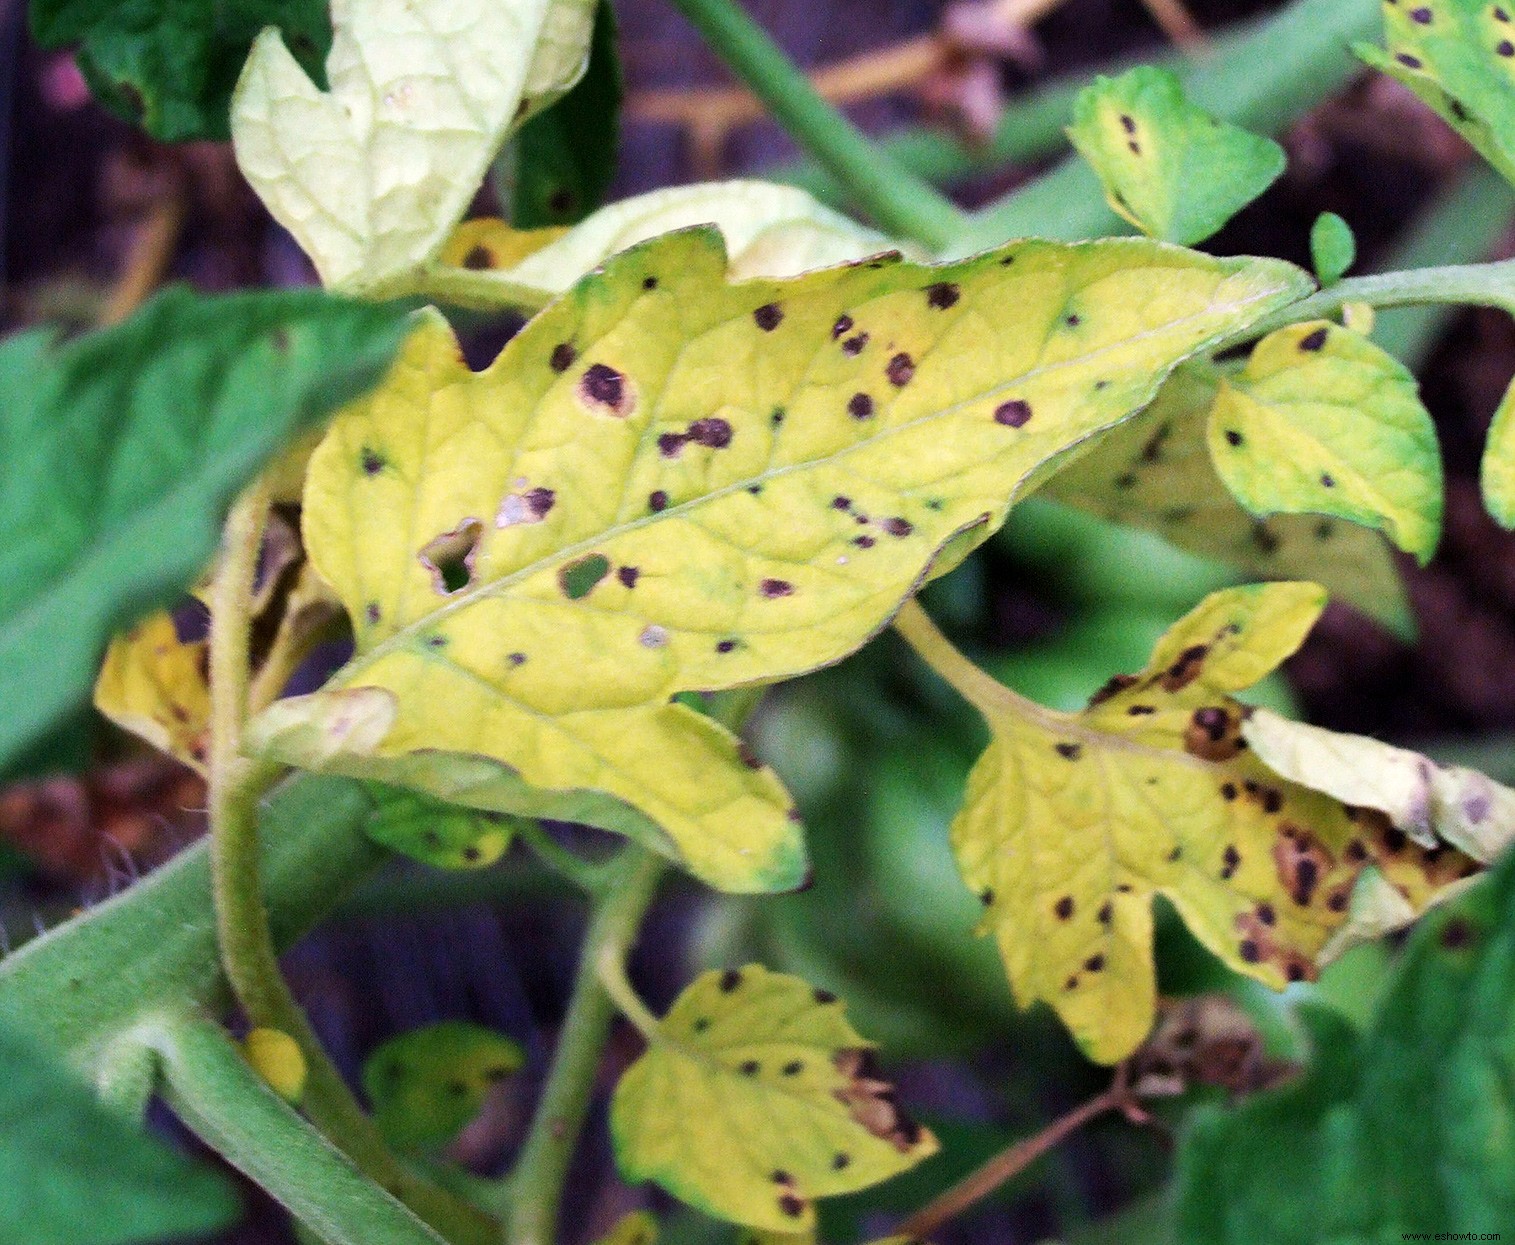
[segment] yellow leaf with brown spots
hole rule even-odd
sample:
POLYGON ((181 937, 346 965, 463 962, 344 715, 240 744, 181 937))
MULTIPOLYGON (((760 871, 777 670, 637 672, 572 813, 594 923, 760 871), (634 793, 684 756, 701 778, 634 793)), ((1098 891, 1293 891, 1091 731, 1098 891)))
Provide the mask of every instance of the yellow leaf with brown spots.
POLYGON ((1165 895, 1197 937, 1227 964, 1276 988, 1315 976, 1318 955, 1346 920, 1356 879, 1371 863, 1416 912, 1478 863, 1443 844, 1430 851, 1411 843, 1383 817, 1279 777, 1254 755, 1242 734, 1245 708, 1232 697, 1276 668, 1302 641, 1326 600, 1317 584, 1283 583, 1215 592, 1164 635, 1142 673, 1114 678, 1081 714, 1053 713, 1019 699, 975 670, 964 678, 992 730, 992 741, 970 776, 965 806, 952 827, 953 842, 963 876, 985 903, 982 930, 995 934, 1019 1003, 1049 1002, 1090 1057, 1110 1064, 1130 1054, 1151 1028, 1155 1002, 1151 907, 1154 896, 1165 895))
POLYGON ((207 645, 203 640, 181 641, 173 617, 166 611, 158 611, 110 642, 94 691, 94 704, 107 718, 204 775, 209 728, 210 700, 206 675, 207 645))
POLYGON ((384 781, 493 811, 589 822, 649 843, 724 890, 780 890, 801 884, 807 867, 793 805, 771 770, 746 764, 731 733, 672 699, 677 693, 773 682, 828 665, 866 643, 914 591, 955 536, 988 537, 1032 471, 1144 405, 1172 365, 1308 288, 1299 270, 1270 261, 1220 260, 1136 239, 1071 246, 1031 241, 939 268, 886 259, 784 279, 730 282, 719 234, 704 229, 669 235, 623 254, 531 322, 481 374, 469 371, 444 320, 424 314, 384 387, 339 415, 311 463, 303 517, 311 558, 352 617, 358 651, 322 694, 274 705, 250 726, 249 746, 290 763, 384 781))
POLYGON ((658 1027, 646 1052, 624 1073, 611 1102, 611 1131, 621 1171, 631 1181, 652 1180, 706 1214, 767 1232, 791 1235, 814 1230, 816 1198, 853 1193, 902 1172, 937 1151, 935 1137, 899 1111, 892 1085, 877 1072, 869 1044, 848 1024, 840 1001, 797 978, 750 965, 742 969, 705 973, 683 992, 658 1027))
POLYGON ((1413 633, 1413 620, 1393 554, 1380 534, 1358 524, 1315 515, 1281 514, 1255 518, 1234 497, 1218 475, 1207 444, 1207 425, 1220 381, 1221 371, 1202 359, 1177 368, 1148 408, 1093 444, 1089 452, 1048 480, 1043 495, 1116 522, 1150 531, 1181 549, 1219 559, 1256 577, 1312 580, 1399 634, 1413 633))

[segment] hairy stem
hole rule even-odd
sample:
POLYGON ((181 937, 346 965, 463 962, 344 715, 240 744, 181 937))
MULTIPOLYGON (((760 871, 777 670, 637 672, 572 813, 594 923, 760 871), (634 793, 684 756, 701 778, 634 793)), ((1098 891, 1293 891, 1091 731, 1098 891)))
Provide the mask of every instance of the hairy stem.
POLYGON ((635 845, 628 845, 610 866, 585 939, 573 992, 561 1030, 561 1041, 519 1161, 501 1192, 508 1195, 507 1221, 509 1245, 551 1245, 555 1241, 559 1208, 569 1164, 588 1109, 602 1053, 617 1007, 600 980, 599 967, 607 955, 625 957, 667 867, 665 860, 635 845))
POLYGON ((896 162, 853 126, 835 107, 828 103, 774 41, 732 0, 673 0, 674 5, 695 25, 708 44, 759 97, 780 124, 836 178, 885 231, 917 241, 934 250, 943 248, 962 231, 967 218, 952 203, 896 162))
POLYGON ((304 1105, 313 1122, 376 1183, 408 1203, 421 1217, 455 1241, 481 1245, 494 1239, 494 1225, 484 1216, 408 1173, 395 1159, 335 1068, 282 976, 263 898, 257 834, 259 800, 278 776, 279 768, 240 757, 241 732, 247 715, 252 592, 269 500, 265 485, 257 481, 235 504, 226 524, 221 563, 212 589, 210 646, 211 706, 209 809, 212 888, 222 962, 232 989, 252 1025, 280 1030, 297 1041, 308 1067, 304 1105))
POLYGON ((900 1236, 913 1240, 925 1240, 934 1235, 943 1225, 999 1188, 1088 1122, 1111 1110, 1131 1110, 1133 1101, 1123 1074, 1118 1073, 1115 1082, 1107 1090, 1070 1111, 1033 1136, 1019 1142, 991 1158, 987 1162, 905 1221, 898 1230, 900 1236))

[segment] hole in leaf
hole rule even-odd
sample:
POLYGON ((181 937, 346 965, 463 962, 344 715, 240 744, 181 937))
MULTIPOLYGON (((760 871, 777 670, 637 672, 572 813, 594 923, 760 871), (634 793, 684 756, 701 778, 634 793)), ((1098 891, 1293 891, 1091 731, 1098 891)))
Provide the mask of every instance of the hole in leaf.
POLYGON ((471 518, 462 522, 456 529, 439 535, 422 547, 418 555, 423 565, 431 572, 434 586, 438 593, 451 594, 466 588, 473 580, 475 557, 483 529, 480 521, 471 518))

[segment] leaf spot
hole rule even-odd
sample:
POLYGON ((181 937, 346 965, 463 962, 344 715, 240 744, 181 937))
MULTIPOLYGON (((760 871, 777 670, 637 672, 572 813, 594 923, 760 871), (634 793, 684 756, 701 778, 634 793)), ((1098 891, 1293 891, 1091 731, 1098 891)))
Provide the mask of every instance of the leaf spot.
POLYGON ((617 577, 620 583, 627 589, 634 589, 640 574, 639 568, 632 566, 622 566, 617 571, 617 577))
POLYGON ((654 512, 660 512, 665 509, 668 504, 669 500, 668 494, 662 490, 656 490, 649 494, 648 502, 650 510, 654 512))
POLYGON ((610 561, 602 554, 595 553, 576 560, 563 567, 559 573, 559 581, 562 592, 571 600, 579 600, 589 595, 595 586, 610 573, 610 561))
POLYGON ((759 585, 759 593, 766 599, 775 599, 792 595, 795 590, 791 582, 774 578, 764 578, 759 585))
POLYGON ((843 342, 841 347, 844 353, 850 357, 855 357, 859 355, 870 341, 870 335, 866 332, 861 332, 843 342))
POLYGON ((668 633, 665 628, 657 624, 649 624, 639 633, 638 642, 642 647, 655 650, 664 647, 668 641, 668 633))
POLYGON ((617 418, 625 418, 631 414, 635 404, 632 385, 624 374, 602 363, 595 363, 586 370, 578 384, 578 394, 582 403, 591 410, 598 409, 617 418))
POLYGON ((928 304, 933 308, 939 310, 947 310, 957 304, 961 296, 959 287, 955 283, 945 282, 933 283, 927 288, 928 304))
POLYGON ((848 404, 848 412, 854 419, 863 420, 871 418, 874 414, 874 401, 870 395, 860 392, 853 395, 848 404))
POLYGON ((1074 911, 1074 901, 1071 896, 1065 895, 1058 899, 1054 907, 1054 913, 1061 921, 1070 919, 1074 911))
POLYGON ((1299 341, 1299 350, 1307 352, 1318 352, 1325 346, 1328 336, 1328 329, 1322 326, 1308 334, 1299 341))
POLYGON ((1032 418, 1032 408, 1024 399, 1013 399, 998 406, 994 413, 995 422, 1001 425, 1016 428, 1022 427, 1032 418))
POLYGON ((838 340, 854 327, 854 321, 850 315, 842 314, 835 322, 832 328, 831 333, 833 340, 838 340))
POLYGON ((438 535, 421 548, 417 556, 424 567, 430 572, 435 590, 440 594, 447 595, 465 589, 473 579, 475 559, 483 528, 478 519, 465 519, 455 530, 438 535))
POLYGON ((360 454, 360 466, 365 476, 372 477, 378 474, 387 464, 387 460, 376 451, 368 447, 364 447, 360 454))
POLYGON ((572 344, 565 342, 559 344, 553 349, 549 362, 553 371, 560 374, 566 372, 577 359, 577 351, 572 344))
POLYGON ((526 491, 507 495, 502 502, 495 519, 496 529, 503 529, 520 524, 531 524, 540 523, 554 507, 556 498, 554 489, 538 487, 526 491))
POLYGON ((770 303, 759 307, 753 312, 754 321, 763 332, 773 332, 783 320, 783 310, 776 304, 770 303))
POLYGON ((1055 749, 1058 755, 1069 761, 1076 761, 1081 756, 1082 748, 1077 743, 1064 743, 1056 744, 1055 749))
POLYGON ((887 380, 896 387, 901 388, 909 384, 915 373, 915 364, 910 354, 901 352, 895 355, 890 361, 886 370, 887 380))

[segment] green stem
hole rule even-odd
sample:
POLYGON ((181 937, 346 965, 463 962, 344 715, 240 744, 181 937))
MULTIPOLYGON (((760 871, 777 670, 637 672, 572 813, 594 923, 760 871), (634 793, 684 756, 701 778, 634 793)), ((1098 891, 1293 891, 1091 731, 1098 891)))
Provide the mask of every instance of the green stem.
POLYGON ((995 680, 960 652, 937 627, 917 600, 911 598, 902 608, 892 624, 931 669, 989 720, 1008 711, 1056 730, 1059 725, 1054 714, 995 680))
POLYGON ((732 0, 671 0, 697 28, 708 44, 764 103, 778 122, 832 173, 885 231, 918 241, 934 251, 943 248, 961 232, 968 218, 954 205, 883 152, 817 93, 813 85, 766 33, 732 0))
POLYGON ((584 859, 556 842, 536 819, 521 818, 517 830, 518 835, 544 865, 584 892, 595 895, 603 885, 605 867, 584 859))
POLYGON ((606 956, 624 956, 634 939, 668 863, 636 845, 628 845, 610 866, 584 942, 574 989, 561 1029, 561 1042, 517 1166, 500 1191, 508 1200, 508 1207, 500 1207, 507 1219, 509 1245, 554 1245, 558 1213, 569 1164, 588 1109, 602 1053, 617 1007, 600 980, 599 969, 606 956))
POLYGON ((307 1063, 308 1077, 303 1106, 317 1126, 377 1184, 399 1197, 452 1240, 485 1243, 494 1238, 494 1225, 484 1216, 409 1173, 398 1163, 330 1060, 282 975, 263 897, 257 832, 259 800, 280 774, 278 767, 240 757, 241 731, 247 715, 252 590, 269 498, 261 481, 248 489, 234 506, 226 524, 221 563, 212 589, 210 645, 211 709, 209 808, 212 888, 221 957, 228 981, 252 1025, 281 1030, 299 1045, 307 1063))
POLYGON ((1364 303, 1377 308, 1388 308, 1450 304, 1493 307, 1515 315, 1515 259, 1490 263, 1426 268, 1349 278, 1285 308, 1223 341, 1216 349, 1222 350, 1260 337, 1289 324, 1337 316, 1347 303, 1364 303))
POLYGON ((204 1018, 175 1018, 144 1024, 136 1036, 157 1051, 162 1059, 166 1099, 189 1127, 239 1169, 269 1191, 303 1223, 330 1245, 445 1245, 446 1240, 392 1196, 373 1183, 260 1079, 218 1025, 204 1018))

